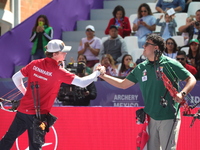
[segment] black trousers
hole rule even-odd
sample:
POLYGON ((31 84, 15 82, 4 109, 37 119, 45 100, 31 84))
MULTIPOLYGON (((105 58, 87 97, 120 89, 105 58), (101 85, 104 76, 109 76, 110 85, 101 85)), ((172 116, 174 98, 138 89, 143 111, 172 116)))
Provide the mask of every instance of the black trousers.
MULTIPOLYGON (((33 127, 33 122, 35 115, 30 115, 18 112, 17 112, 15 117, 9 129, 5 135, 0 142, 0 150, 10 150, 14 143, 17 137, 18 137, 27 130, 28 130, 29 146, 29 150, 41 150, 42 145, 34 143, 33 140, 33 130, 32 125, 33 127)), ((44 115, 41 116, 44 117, 44 115)))

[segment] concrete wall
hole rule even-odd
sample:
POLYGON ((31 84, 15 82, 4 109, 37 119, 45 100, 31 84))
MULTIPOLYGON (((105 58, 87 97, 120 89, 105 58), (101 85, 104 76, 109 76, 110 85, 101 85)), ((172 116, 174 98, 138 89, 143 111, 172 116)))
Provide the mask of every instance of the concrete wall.
POLYGON ((21 22, 23 21, 39 10, 53 0, 21 0, 21 22))
POLYGON ((3 9, 11 11, 11 0, 0 0, 0 8, 3 9))

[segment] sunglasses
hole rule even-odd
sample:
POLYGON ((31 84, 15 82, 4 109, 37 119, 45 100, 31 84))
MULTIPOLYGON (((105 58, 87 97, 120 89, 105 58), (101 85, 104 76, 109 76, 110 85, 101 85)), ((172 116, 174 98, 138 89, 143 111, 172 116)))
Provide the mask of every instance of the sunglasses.
POLYGON ((158 46, 156 44, 152 44, 147 42, 144 44, 144 47, 147 47, 149 45, 158 46))
POLYGON ((178 60, 182 60, 182 61, 186 58, 175 58, 178 60))
POLYGON ((139 11, 142 13, 143 12, 148 12, 146 10, 142 11, 143 10, 139 11))
POLYGON ((86 32, 94 32, 92 30, 88 29, 87 28, 86 32))
POLYGON ((174 45, 174 43, 170 42, 168 42, 167 45, 174 45))

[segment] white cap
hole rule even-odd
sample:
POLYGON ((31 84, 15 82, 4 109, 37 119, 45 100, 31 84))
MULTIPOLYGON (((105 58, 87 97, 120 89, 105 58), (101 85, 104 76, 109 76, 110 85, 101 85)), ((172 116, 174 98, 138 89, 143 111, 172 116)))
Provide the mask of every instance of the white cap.
POLYGON ((86 26, 85 30, 90 29, 93 31, 95 31, 95 30, 94 26, 90 25, 89 25, 87 26, 86 26))
POLYGON ((60 52, 58 51, 62 52, 66 52, 70 51, 72 47, 70 46, 65 46, 64 42, 60 40, 56 39, 49 41, 46 47, 47 50, 45 51, 50 52, 60 52))

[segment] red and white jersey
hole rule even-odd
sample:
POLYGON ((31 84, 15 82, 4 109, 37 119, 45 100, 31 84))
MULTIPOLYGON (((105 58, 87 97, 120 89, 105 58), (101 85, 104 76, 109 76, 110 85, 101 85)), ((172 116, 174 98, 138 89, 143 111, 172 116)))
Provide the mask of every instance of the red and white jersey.
POLYGON ((75 74, 73 74, 58 66, 58 64, 54 59, 50 58, 43 58, 45 59, 41 59, 35 60, 33 61, 23 68, 21 70, 22 75, 29 78, 28 79, 27 90, 24 96, 20 101, 20 106, 18 107, 18 111, 23 113, 30 114, 35 114, 34 103, 34 101, 32 95, 31 84, 29 83, 37 81, 39 85, 40 106, 40 110, 41 114, 45 114, 49 113, 56 98, 60 87, 60 84, 63 82, 67 84, 71 84, 75 76, 75 74))

